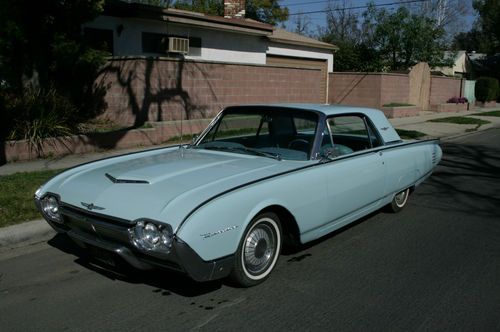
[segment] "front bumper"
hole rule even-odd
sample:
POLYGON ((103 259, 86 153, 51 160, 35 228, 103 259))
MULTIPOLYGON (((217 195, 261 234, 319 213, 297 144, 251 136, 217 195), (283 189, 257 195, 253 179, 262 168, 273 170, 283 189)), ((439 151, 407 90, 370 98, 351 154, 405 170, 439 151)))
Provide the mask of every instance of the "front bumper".
MULTIPOLYGON (((160 254, 141 252, 130 243, 128 229, 134 226, 133 222, 114 218, 85 210, 65 204, 61 204, 60 211, 63 219, 62 223, 48 222, 57 232, 67 234, 75 243, 84 248, 98 248, 119 257, 136 269, 147 270, 158 267, 184 273, 196 281, 208 281, 226 277, 231 271, 234 259, 232 255, 210 261, 205 261, 182 240, 174 236, 171 251, 167 254, 160 254)), ((35 200, 38 207, 39 203, 35 200)))

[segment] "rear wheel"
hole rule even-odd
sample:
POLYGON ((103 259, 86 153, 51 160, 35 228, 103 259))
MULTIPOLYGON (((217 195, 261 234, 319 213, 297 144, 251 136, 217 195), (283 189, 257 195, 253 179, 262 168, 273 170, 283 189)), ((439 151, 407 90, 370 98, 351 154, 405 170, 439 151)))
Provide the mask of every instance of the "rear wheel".
POLYGON ((274 268, 278 259, 281 250, 282 242, 281 228, 279 219, 276 214, 268 212, 260 214, 255 217, 247 228, 241 240, 235 256, 235 264, 230 276, 233 281, 242 286, 247 287, 253 286, 262 282, 267 278, 274 268))
POLYGON ((390 205, 390 208, 392 212, 396 213, 402 210, 405 206, 407 202, 409 196, 410 190, 409 188, 406 189, 396 194, 393 199, 390 205))

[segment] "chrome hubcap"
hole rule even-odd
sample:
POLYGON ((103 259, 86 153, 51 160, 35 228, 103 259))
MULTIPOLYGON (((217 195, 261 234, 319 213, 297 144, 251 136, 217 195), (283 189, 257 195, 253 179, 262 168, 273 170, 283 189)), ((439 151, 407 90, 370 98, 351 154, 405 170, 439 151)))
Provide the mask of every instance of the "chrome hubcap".
POLYGON ((247 271, 251 274, 256 275, 261 273, 267 269, 273 260, 276 250, 276 239, 272 227, 266 224, 257 224, 249 233, 245 241, 244 250, 244 263, 247 271))
POLYGON ((395 202, 398 207, 400 207, 404 205, 406 201, 408 190, 405 190, 399 193, 395 196, 395 202))

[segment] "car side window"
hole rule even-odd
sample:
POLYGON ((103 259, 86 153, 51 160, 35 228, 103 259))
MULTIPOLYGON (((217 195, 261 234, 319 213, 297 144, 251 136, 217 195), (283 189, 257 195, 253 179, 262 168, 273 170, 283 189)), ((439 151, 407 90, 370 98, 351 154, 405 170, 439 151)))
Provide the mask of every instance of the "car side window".
MULTIPOLYGON (((330 131, 334 151, 330 151, 330 155, 338 156, 348 154, 353 152, 372 148, 380 145, 380 139, 374 133, 374 131, 369 121, 365 121, 364 117, 356 115, 350 115, 346 116, 339 116, 328 118, 328 124, 330 131)), ((324 148, 322 145, 322 151, 324 148)))
POLYGON ((213 140, 218 140, 218 139, 235 137, 248 136, 256 136, 258 131, 260 134, 264 133, 268 133, 267 122, 261 122, 262 117, 259 115, 242 115, 236 114, 234 115, 229 115, 223 118, 220 124, 218 130, 214 134, 213 140))

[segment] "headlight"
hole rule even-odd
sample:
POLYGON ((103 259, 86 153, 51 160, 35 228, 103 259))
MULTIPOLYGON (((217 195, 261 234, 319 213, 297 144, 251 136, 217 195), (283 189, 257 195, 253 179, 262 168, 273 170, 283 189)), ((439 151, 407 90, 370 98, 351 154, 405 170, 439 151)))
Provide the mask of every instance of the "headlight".
POLYGON ((41 206, 41 209, 43 213, 46 218, 52 221, 59 222, 63 221, 62 220, 59 210, 59 203, 57 198, 53 196, 49 195, 43 198, 40 202, 41 206))
POLYGON ((147 220, 139 220, 134 228, 129 229, 129 236, 132 243, 139 249, 145 251, 153 251, 163 253, 169 253, 171 246, 173 237, 171 228, 169 225, 157 224, 147 220))

